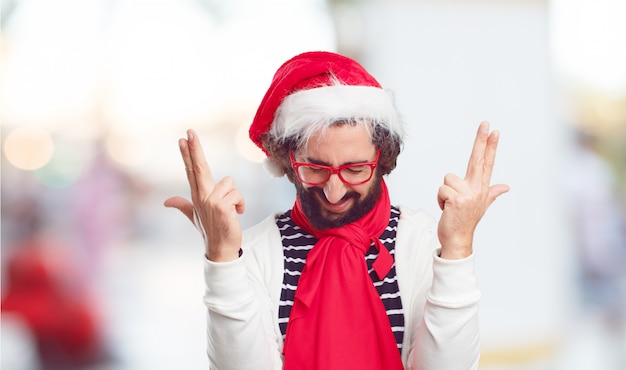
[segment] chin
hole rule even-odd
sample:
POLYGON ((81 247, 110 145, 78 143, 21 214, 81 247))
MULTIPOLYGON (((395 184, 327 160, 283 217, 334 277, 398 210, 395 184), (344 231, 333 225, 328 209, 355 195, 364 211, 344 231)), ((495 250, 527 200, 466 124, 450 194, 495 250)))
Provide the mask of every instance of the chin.
POLYGON ((336 213, 325 210, 321 212, 320 213, 319 217, 329 222, 336 222, 346 217, 347 213, 348 215, 350 211, 350 209, 349 209, 342 213, 336 213))
POLYGON ((341 227, 351 223, 357 221, 370 211, 375 205, 380 195, 380 177, 376 182, 368 194, 362 198, 357 192, 346 196, 354 197, 354 204, 348 209, 341 213, 334 213, 325 209, 317 197, 320 196, 324 197, 322 189, 318 187, 314 187, 306 189, 300 184, 296 186, 297 193, 300 199, 302 206, 304 212, 312 226, 319 230, 322 230, 341 227))

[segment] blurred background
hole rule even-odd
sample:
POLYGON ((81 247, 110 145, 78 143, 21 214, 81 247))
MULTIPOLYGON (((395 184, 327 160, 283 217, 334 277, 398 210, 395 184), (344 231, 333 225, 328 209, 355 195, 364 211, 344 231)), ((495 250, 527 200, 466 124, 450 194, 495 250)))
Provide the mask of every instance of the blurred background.
POLYGON ((626 370, 626 25, 624 0, 362 0, 2 0, 0 39, 2 311, 1 369, 133 369, 207 369, 202 264, 203 245, 200 235, 182 215, 161 205, 168 196, 189 194, 177 141, 189 127, 198 131, 215 177, 232 176, 246 199, 246 212, 240 219, 244 228, 292 205, 294 193, 286 178, 271 178, 261 164, 263 156, 247 138, 247 128, 276 68, 291 56, 307 50, 331 50, 356 58, 387 88, 394 91, 409 134, 397 168, 388 178, 393 203, 425 209, 438 218, 436 191, 447 171, 463 175, 478 122, 488 120, 502 135, 493 182, 509 183, 512 191, 495 202, 479 226, 475 243, 479 284, 484 296, 481 306, 482 369, 626 370))

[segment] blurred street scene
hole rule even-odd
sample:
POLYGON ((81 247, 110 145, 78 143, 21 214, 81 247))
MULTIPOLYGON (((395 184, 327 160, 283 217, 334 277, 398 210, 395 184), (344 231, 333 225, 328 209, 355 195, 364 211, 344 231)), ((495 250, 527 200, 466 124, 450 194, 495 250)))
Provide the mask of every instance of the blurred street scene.
POLYGON ((286 59, 306 50, 333 50, 361 61, 384 86, 394 92, 409 134, 397 168, 388 178, 392 201, 440 215, 435 194, 446 172, 463 172, 478 122, 486 120, 503 133, 493 182, 510 184, 511 190, 486 215, 476 236, 476 263, 481 290, 482 370, 626 370, 626 67, 626 3, 622 0, 467 0, 298 0, 0 0, 1 284, 1 368, 9 370, 69 370, 206 369, 202 237, 180 213, 162 206, 166 197, 189 194, 177 140, 191 127, 199 133, 214 177, 232 176, 246 199, 246 211, 240 218, 243 227, 252 226, 271 213, 291 208, 294 188, 285 178, 272 178, 262 166, 263 154, 247 138, 248 126, 276 68, 286 59))

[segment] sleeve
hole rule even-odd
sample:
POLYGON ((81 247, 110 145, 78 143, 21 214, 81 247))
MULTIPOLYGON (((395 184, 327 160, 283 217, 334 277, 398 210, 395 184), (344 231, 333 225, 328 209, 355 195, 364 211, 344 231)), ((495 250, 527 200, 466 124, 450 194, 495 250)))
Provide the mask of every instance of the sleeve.
POLYGON ((438 257, 439 248, 433 254, 433 278, 432 283, 426 294, 426 300, 423 315, 413 344, 409 361, 414 370, 433 370, 438 369, 459 370, 478 369, 480 349, 478 313, 478 305, 481 295, 477 285, 474 267, 474 253, 465 259, 457 260, 446 260, 438 257))
POLYGON ((246 252, 240 258, 234 261, 223 263, 216 263, 205 259, 205 268, 204 272, 206 288, 204 302, 208 310, 207 319, 207 337, 208 341, 207 350, 211 369, 225 370, 230 369, 282 369, 282 362, 275 334, 271 329, 271 312, 268 299, 263 298, 266 290, 258 279, 255 279, 246 264, 246 252))

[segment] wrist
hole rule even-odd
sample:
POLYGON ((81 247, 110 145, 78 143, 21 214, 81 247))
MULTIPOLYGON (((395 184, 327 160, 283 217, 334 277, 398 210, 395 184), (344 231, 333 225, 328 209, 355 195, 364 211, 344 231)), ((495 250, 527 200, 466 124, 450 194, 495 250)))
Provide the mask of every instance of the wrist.
POLYGON ((469 257, 473 252, 472 243, 467 241, 452 243, 442 243, 440 252, 439 256, 444 259, 452 260, 463 259, 469 257))
POLYGON ((235 260, 239 258, 241 254, 240 248, 232 250, 231 249, 225 250, 209 250, 205 253, 205 257, 210 261, 215 262, 230 262, 235 260))
POLYGON ((469 257, 472 253, 472 249, 456 250, 454 250, 450 251, 442 247, 442 248, 439 255, 442 259, 453 260, 463 259, 469 257))

